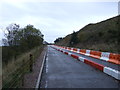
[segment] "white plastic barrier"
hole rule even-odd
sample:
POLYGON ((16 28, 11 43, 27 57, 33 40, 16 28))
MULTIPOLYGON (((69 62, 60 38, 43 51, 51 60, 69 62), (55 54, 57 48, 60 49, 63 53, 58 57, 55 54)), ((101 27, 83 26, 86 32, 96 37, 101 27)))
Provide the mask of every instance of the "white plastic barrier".
POLYGON ((103 72, 119 80, 120 80, 120 72, 111 68, 107 67, 104 67, 104 71, 103 72))
POLYGON ((77 49, 77 53, 80 53, 80 49, 77 49))
POLYGON ((109 57, 110 53, 106 52, 102 52, 100 60, 101 59, 102 59, 106 61, 110 60, 109 59, 109 57))
POLYGON ((89 56, 90 54, 90 50, 86 50, 86 54, 85 55, 89 56))
POLYGON ((73 48, 71 48, 71 51, 73 51, 73 48))

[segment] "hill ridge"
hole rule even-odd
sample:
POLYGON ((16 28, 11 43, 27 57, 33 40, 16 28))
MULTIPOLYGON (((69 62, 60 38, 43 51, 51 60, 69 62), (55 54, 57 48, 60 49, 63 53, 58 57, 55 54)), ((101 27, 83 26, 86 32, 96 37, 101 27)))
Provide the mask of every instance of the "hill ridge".
POLYGON ((94 50, 103 51, 116 53, 120 53, 120 49, 118 48, 120 44, 119 43, 120 39, 119 35, 120 37, 120 30, 118 30, 120 22, 119 23, 120 15, 113 17, 100 22, 95 23, 91 23, 85 26, 81 29, 79 31, 75 32, 77 37, 78 38, 76 38, 78 42, 74 44, 71 44, 71 41, 73 37, 73 33, 70 34, 66 36, 58 42, 56 44, 58 45, 67 46, 80 48, 94 50))

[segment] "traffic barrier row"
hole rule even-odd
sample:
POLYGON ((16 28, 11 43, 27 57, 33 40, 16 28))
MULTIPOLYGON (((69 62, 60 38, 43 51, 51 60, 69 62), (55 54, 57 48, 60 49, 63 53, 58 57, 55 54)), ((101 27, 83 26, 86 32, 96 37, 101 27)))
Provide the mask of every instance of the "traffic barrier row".
POLYGON ((103 60, 111 63, 118 64, 120 65, 120 54, 117 54, 106 52, 95 51, 91 50, 81 49, 68 47, 64 47, 55 45, 56 46, 60 48, 61 48, 74 52, 85 55, 95 58, 103 60))
POLYGON ((54 47, 55 46, 51 47, 67 55, 69 55, 74 58, 87 64, 90 65, 95 68, 113 77, 118 80, 120 80, 120 72, 116 70, 109 67, 107 67, 105 66, 92 61, 84 58, 71 53, 65 51, 60 48, 54 47))

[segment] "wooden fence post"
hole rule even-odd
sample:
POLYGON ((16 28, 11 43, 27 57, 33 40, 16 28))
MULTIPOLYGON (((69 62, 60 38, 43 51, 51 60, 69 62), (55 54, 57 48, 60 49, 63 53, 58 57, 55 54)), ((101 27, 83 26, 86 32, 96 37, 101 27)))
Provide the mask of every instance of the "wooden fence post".
POLYGON ((33 66, 33 56, 34 55, 30 54, 30 72, 34 71, 33 70, 32 68, 33 66))
POLYGON ((25 68, 24 63, 25 65, 25 60, 23 58, 23 65, 22 63, 23 68, 22 77, 22 86, 24 86, 24 80, 25 68))

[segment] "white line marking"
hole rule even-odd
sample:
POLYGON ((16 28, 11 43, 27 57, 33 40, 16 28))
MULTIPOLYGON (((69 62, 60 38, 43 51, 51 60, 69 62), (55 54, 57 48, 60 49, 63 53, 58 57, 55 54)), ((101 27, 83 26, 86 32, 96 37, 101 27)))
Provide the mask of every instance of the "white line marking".
POLYGON ((49 87, 48 86, 47 83, 48 85, 48 81, 46 80, 45 88, 49 87))
POLYGON ((39 75, 37 81, 35 89, 36 87, 36 90, 38 90, 40 83, 40 81, 42 73, 44 63, 45 61, 46 53, 46 51, 43 59, 41 68, 39 72, 39 75))
POLYGON ((48 73, 48 56, 46 59, 46 73, 48 73))

